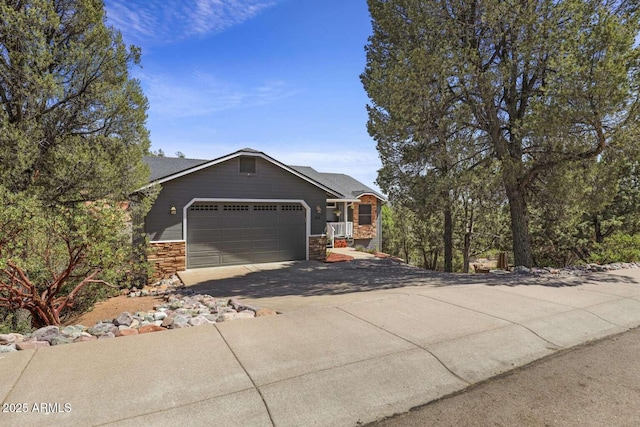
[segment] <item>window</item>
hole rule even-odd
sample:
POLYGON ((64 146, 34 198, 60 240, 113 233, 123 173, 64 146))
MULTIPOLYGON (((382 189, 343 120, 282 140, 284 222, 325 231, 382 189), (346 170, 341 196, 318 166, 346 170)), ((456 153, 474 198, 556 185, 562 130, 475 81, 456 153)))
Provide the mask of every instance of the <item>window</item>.
POLYGON ((327 204, 327 208, 336 208, 336 202, 328 202, 327 204))
POLYGON ((277 209, 277 205, 254 205, 253 208, 254 211, 276 211, 277 209))
POLYGON ((249 205, 224 205, 223 207, 223 211, 249 211, 249 205))
POLYGON ((256 158, 254 157, 249 157, 243 156, 239 158, 239 169, 240 173, 247 174, 255 174, 256 172, 256 158))
POLYGON ((281 208, 282 211, 300 211, 304 210, 303 206, 299 204, 295 204, 291 205, 282 205, 281 208))
POLYGON ((361 225, 371 225, 372 223, 372 205, 370 204, 360 204, 358 210, 358 224, 361 225))
POLYGON ((209 204, 194 204, 188 209, 191 211, 215 211, 219 210, 217 205, 209 204))

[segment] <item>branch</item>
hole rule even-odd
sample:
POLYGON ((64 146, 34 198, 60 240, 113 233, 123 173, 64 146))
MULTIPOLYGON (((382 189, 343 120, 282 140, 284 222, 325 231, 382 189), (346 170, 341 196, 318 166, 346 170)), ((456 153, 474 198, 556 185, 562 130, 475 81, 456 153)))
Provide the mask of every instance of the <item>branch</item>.
POLYGON ((97 282, 107 283, 100 280, 94 280, 94 277, 98 275, 102 270, 101 268, 98 268, 95 270, 81 282, 67 295, 63 297, 57 298, 52 304, 56 306, 56 310, 58 313, 64 309, 75 297, 78 292, 89 283, 99 283, 97 282))

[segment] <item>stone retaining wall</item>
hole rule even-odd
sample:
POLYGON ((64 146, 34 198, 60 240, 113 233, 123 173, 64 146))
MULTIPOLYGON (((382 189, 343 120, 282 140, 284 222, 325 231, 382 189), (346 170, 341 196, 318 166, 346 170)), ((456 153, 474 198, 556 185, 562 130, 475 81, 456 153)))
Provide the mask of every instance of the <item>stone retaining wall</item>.
POLYGON ((326 251, 327 239, 326 235, 320 235, 316 236, 309 236, 309 260, 324 261, 326 260, 326 251))
POLYGON ((148 279, 153 282, 159 279, 167 278, 173 275, 178 271, 182 271, 186 269, 186 245, 184 241, 179 241, 175 242, 154 242, 150 243, 150 252, 147 259, 154 268, 153 276, 148 279))

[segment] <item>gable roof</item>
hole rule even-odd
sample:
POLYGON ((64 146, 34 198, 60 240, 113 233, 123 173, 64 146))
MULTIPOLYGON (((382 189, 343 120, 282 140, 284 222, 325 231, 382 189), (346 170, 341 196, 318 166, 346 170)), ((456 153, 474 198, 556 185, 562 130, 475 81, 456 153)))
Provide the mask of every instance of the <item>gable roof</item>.
POLYGON ((353 178, 345 174, 327 173, 319 172, 308 166, 287 166, 262 152, 250 148, 246 148, 213 160, 145 156, 142 161, 149 166, 151 172, 149 180, 151 184, 166 182, 239 156, 251 156, 260 157, 305 180, 335 196, 339 199, 351 200, 366 194, 370 194, 385 202, 387 200, 384 196, 353 178))
POLYGON ((348 198, 353 197, 357 198, 366 194, 370 194, 383 201, 387 201, 386 197, 350 176, 345 174, 319 172, 312 168, 307 166, 290 166, 291 168, 296 170, 303 174, 323 183, 328 186, 337 190, 348 198))
POLYGON ((149 168, 151 173, 149 179, 150 182, 156 181, 207 162, 207 160, 195 159, 148 156, 144 156, 143 161, 149 168))
POLYGON ((143 161, 148 165, 151 170, 150 179, 150 184, 144 188, 148 187, 155 184, 160 184, 215 165, 240 156, 248 156, 259 157, 316 186, 338 198, 344 198, 345 195, 328 186, 289 167, 262 152, 248 148, 246 148, 213 160, 207 160, 161 157, 144 157, 143 161))

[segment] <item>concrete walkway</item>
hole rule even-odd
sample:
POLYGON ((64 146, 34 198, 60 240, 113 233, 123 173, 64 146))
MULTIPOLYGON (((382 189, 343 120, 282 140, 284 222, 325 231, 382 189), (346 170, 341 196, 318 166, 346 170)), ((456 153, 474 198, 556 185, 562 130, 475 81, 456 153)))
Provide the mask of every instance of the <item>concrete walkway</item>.
MULTIPOLYGON (((305 294, 298 300, 316 299, 316 303, 301 305, 280 315, 191 328, 0 355, 0 425, 162 425, 329 426, 354 426, 407 410, 565 348, 640 325, 640 270, 624 270, 566 282, 556 281, 551 284, 481 283, 445 284, 437 280, 410 281, 378 286, 382 290, 335 291, 339 286, 328 285, 328 295, 305 294)), ((265 295, 255 300, 295 299, 279 289, 274 296, 265 295)))

